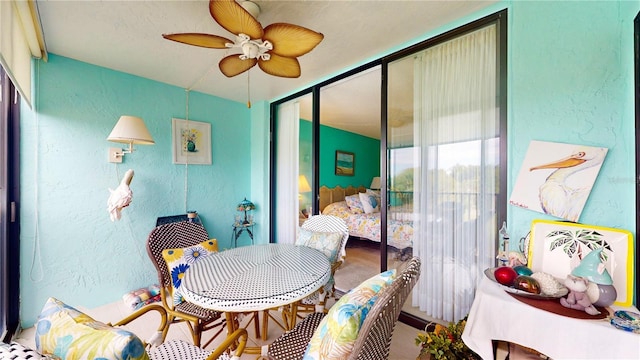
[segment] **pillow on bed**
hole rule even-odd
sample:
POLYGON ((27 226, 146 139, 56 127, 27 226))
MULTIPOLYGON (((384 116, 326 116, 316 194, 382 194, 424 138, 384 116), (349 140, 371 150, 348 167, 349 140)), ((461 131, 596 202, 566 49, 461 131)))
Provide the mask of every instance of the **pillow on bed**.
POLYGON ((379 197, 381 196, 380 191, 381 190, 366 189, 366 193, 369 194, 375 195, 375 196, 379 197))
POLYGON ((372 194, 363 193, 359 193, 359 196, 365 213, 368 214, 381 211, 380 210, 380 198, 372 194))
POLYGON ((346 201, 340 201, 338 202, 332 203, 326 206, 322 213, 322 214, 327 215, 331 215, 345 219, 349 217, 352 213, 350 209, 346 203, 346 201))
POLYGON ((359 194, 353 194, 355 195, 350 195, 345 197, 345 200, 352 213, 359 214, 364 213, 365 211, 363 207, 363 205, 359 196, 359 194))

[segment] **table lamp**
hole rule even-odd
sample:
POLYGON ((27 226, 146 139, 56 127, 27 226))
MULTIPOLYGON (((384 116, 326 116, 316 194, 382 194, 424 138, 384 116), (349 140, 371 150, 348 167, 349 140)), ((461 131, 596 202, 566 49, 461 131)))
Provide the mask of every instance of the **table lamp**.
MULTIPOLYGON (((298 184, 298 189, 299 193, 308 192, 312 191, 309 183, 305 175, 299 175, 298 184)), ((299 194, 299 198, 300 197, 303 195, 299 194)))
POLYGON ((251 223, 253 221, 250 221, 250 215, 249 218, 247 212, 255 209, 255 205, 245 197, 243 201, 240 202, 237 206, 237 211, 245 213, 244 214, 244 219, 242 223, 242 225, 247 225, 251 223))
POLYGON ((373 177, 370 187, 370 189, 375 190, 380 190, 381 186, 381 181, 380 177, 373 177))
POLYGON ((305 175, 299 175, 298 182, 298 189, 299 195, 298 195, 300 203, 299 205, 301 210, 302 214, 305 218, 309 216, 309 212, 307 212, 306 205, 302 202, 304 201, 302 193, 306 193, 311 192, 311 188, 309 183, 305 175))

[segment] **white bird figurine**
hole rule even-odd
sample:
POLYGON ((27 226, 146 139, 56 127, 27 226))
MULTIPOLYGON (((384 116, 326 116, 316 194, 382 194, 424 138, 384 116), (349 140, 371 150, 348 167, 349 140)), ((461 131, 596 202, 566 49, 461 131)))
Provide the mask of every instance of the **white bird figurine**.
POLYGON ((575 222, 577 221, 585 204, 590 191, 590 187, 581 187, 573 188, 566 184, 568 178, 579 172, 602 164, 608 149, 588 147, 590 148, 579 148, 569 156, 554 162, 529 168, 531 171, 542 169, 558 169, 551 173, 543 184, 539 187, 539 197, 542 209, 545 213, 575 222))
POLYGON ((125 174, 118 187, 114 190, 109 188, 110 194, 107 204, 108 204, 108 211, 110 214, 110 218, 112 222, 121 218, 121 210, 125 207, 129 205, 132 199, 132 192, 129 187, 131 181, 134 174, 134 170, 129 169, 125 174))

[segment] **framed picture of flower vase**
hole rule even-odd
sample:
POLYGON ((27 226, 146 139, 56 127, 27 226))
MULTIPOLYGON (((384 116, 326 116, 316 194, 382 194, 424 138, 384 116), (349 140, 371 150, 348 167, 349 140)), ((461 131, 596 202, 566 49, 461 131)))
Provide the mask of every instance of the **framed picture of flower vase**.
POLYGON ((208 165, 212 164, 211 137, 211 126, 209 123, 190 120, 172 118, 172 137, 173 159, 173 164, 195 164, 208 165))

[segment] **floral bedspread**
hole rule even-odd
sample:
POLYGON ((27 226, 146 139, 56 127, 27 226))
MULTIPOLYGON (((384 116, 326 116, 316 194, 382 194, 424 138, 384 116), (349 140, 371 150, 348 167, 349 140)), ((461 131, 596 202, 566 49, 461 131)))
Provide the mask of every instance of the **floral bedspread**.
MULTIPOLYGON (((345 201, 329 204, 322 212, 323 214, 336 216, 344 219, 348 227, 350 236, 365 238, 373 241, 380 242, 381 240, 380 212, 356 214, 351 212, 345 201)), ((388 228, 387 235, 387 244, 399 249, 404 249, 412 246, 413 232, 413 225, 412 221, 405 221, 388 219, 387 224, 388 228)))

